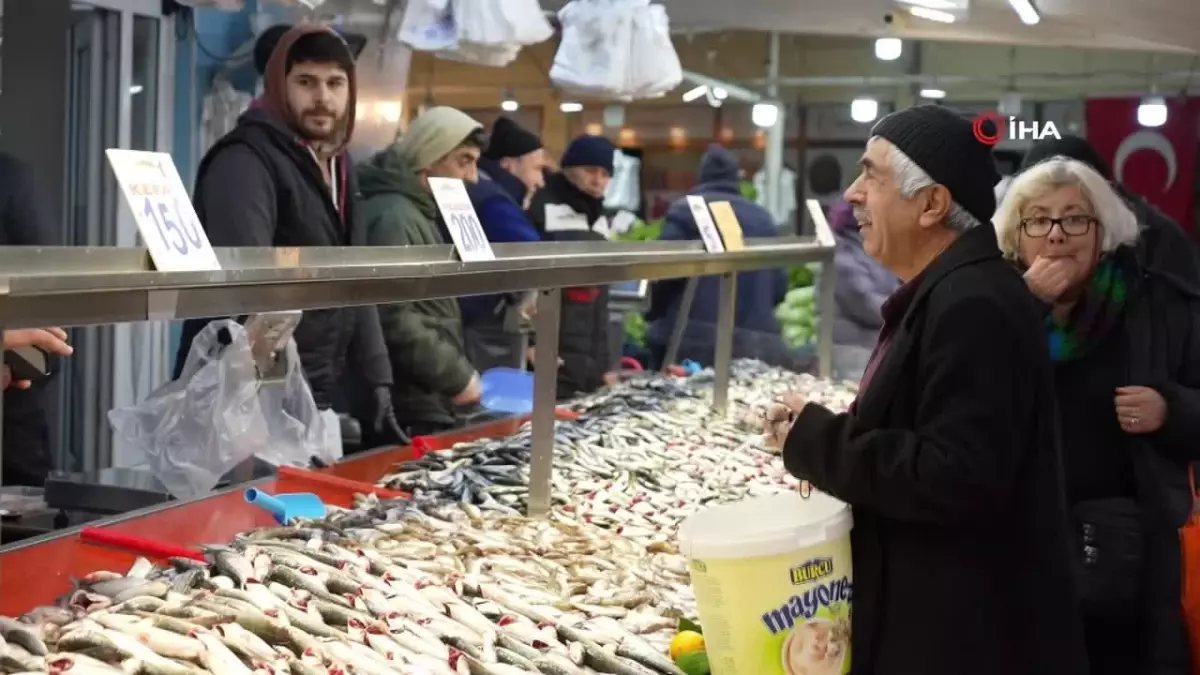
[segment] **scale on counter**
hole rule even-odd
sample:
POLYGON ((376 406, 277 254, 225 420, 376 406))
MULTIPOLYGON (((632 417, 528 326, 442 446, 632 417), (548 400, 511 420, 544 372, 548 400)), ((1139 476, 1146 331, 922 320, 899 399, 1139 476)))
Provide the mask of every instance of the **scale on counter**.
MULTIPOLYGON (((79 511, 108 515, 125 513, 139 509, 164 503, 173 499, 162 484, 147 470, 126 468, 108 468, 89 472, 54 472, 47 478, 43 497, 47 507, 61 511, 79 511)), ((214 489, 218 489, 275 475, 275 466, 257 458, 252 458, 225 475, 214 489)))

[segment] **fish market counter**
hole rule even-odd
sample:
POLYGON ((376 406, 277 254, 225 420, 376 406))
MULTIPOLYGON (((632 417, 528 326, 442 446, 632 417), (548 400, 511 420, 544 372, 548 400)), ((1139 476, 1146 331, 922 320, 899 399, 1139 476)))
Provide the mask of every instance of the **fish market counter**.
MULTIPOLYGON (((241 532, 273 524, 272 516, 245 501, 244 491, 252 486, 270 493, 314 492, 328 505, 351 506, 355 488, 318 482, 294 475, 282 475, 231 487, 197 499, 164 504, 89 523, 89 526, 174 547, 193 548, 201 545, 227 542, 241 532)), ((125 571, 141 554, 137 552, 88 542, 81 537, 82 528, 71 528, 41 537, 31 538, 0 549, 0 616, 16 616, 37 606, 48 604, 72 590, 72 581, 98 570, 125 571)), ((351 481, 373 483, 395 465, 413 457, 412 449, 405 447, 374 450, 346 458, 343 462, 323 470, 325 474, 351 481)), ((514 419, 489 423, 436 437, 434 444, 437 448, 494 435, 507 435, 516 431, 524 420, 514 419)))

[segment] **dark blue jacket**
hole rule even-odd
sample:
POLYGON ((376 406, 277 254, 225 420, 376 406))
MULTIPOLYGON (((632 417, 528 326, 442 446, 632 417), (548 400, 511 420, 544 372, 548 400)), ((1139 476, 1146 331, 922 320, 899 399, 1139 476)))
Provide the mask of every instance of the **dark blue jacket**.
MULTIPOLYGON (((782 302, 787 291, 787 276, 784 270, 775 269, 739 273, 737 282, 735 356, 755 356, 774 361, 777 349, 781 359, 785 350, 780 327, 774 315, 775 307, 782 302)), ((718 277, 703 277, 699 281, 679 357, 693 359, 705 365, 712 364, 719 293, 718 277)), ((689 194, 703 196, 708 202, 729 201, 746 237, 770 237, 779 235, 774 222, 767 210, 742 197, 737 183, 732 180, 699 184, 689 194)), ((651 288, 651 308, 647 315, 649 322, 648 341, 652 346, 667 346, 681 302, 686 279, 657 281, 651 288)), ((699 240, 700 236, 685 197, 671 204, 665 219, 661 240, 699 240)))
MULTIPOLYGON (((526 188, 522 182, 495 162, 486 158, 479 158, 480 177, 477 183, 467 183, 467 191, 489 242, 493 244, 500 243, 536 242, 542 239, 521 208, 526 188)), ((467 296, 459 299, 464 325, 472 325, 482 323, 494 323, 502 320, 506 296, 500 295, 467 296)))

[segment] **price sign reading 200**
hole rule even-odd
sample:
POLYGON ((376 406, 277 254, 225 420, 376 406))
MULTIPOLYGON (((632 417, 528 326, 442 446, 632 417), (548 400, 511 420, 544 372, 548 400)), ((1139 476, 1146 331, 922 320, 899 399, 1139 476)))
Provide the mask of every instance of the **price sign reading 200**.
POLYGON ((154 222, 165 247, 172 248, 181 255, 188 255, 191 251, 201 248, 204 240, 196 229, 196 224, 181 216, 173 201, 157 199, 147 196, 144 201, 144 215, 154 222))

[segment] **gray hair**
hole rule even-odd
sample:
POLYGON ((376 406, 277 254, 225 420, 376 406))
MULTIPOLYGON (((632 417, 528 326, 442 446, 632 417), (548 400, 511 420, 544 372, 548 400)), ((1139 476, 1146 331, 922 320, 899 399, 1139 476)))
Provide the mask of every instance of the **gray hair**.
MULTIPOLYGON (((893 173, 900 186, 901 196, 907 199, 916 195, 920 190, 935 184, 934 180, 904 152, 893 144, 891 150, 891 161, 893 173)), ((956 202, 952 201, 947 218, 947 226, 956 231, 964 232, 981 224, 979 220, 956 202)), ((874 136, 867 143, 872 143, 882 137, 874 136)))
POLYGON ((1090 203, 1100 226, 1100 246, 1103 253, 1111 252, 1120 246, 1135 243, 1139 236, 1139 225, 1135 215, 1106 179, 1085 163, 1062 156, 1055 156, 1031 167, 1014 178, 993 219, 1000 247, 1006 256, 1013 259, 1017 258, 1022 212, 1029 201, 1061 187, 1078 187, 1090 203))

